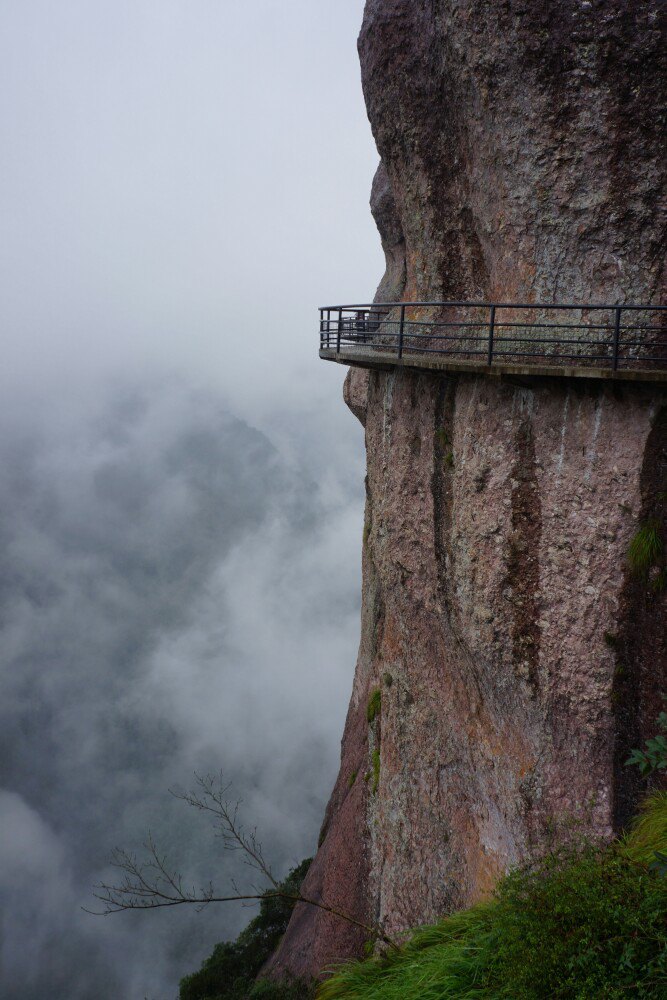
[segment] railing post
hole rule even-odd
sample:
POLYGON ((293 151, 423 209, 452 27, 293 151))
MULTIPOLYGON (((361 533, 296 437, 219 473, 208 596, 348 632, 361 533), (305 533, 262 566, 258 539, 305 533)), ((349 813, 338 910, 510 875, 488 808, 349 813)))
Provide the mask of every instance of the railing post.
POLYGON ((494 331, 495 329, 495 314, 496 308, 495 304, 490 306, 489 327, 488 352, 488 365, 491 366, 493 359, 494 331))
POLYGON ((319 311, 320 315, 320 349, 324 348, 324 334, 325 330, 324 321, 324 311, 321 307, 319 311))
POLYGON ((621 321, 621 307, 617 306, 615 309, 614 334, 613 345, 613 358, 612 367, 615 372, 618 368, 620 339, 621 321))
POLYGON ((338 316, 337 341, 336 352, 340 355, 341 335, 342 334, 343 316, 342 315, 343 311, 341 307, 338 311, 339 315, 338 316))
POLYGON ((403 354, 403 344, 405 320, 405 316, 406 306, 402 304, 400 314, 400 319, 398 343, 398 358, 401 359, 403 354))

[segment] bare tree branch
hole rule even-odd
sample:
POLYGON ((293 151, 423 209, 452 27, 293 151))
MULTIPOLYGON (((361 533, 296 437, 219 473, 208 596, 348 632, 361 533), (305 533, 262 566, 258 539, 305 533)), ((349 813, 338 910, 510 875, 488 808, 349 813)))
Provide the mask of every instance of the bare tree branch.
POLYGON ((150 833, 144 845, 148 859, 141 861, 133 853, 117 848, 111 855, 110 864, 122 874, 119 884, 100 882, 94 886, 93 896, 104 905, 101 910, 82 909, 94 915, 108 915, 129 910, 147 910, 193 904, 200 911, 210 904, 237 901, 246 904, 273 898, 278 898, 315 907, 362 929, 374 938, 393 948, 398 947, 379 925, 369 925, 345 912, 320 900, 307 897, 299 892, 291 893, 281 888, 264 856, 255 827, 248 833, 239 820, 240 799, 234 802, 227 797, 231 784, 224 784, 222 771, 218 777, 195 774, 197 789, 187 793, 169 789, 172 795, 201 812, 213 815, 216 820, 217 835, 222 839, 226 850, 244 852, 246 865, 258 871, 272 886, 264 891, 255 886, 253 892, 241 892, 232 879, 233 895, 216 896, 212 881, 202 888, 185 887, 181 875, 171 869, 166 856, 160 853, 150 833))
POLYGON ((223 840, 224 848, 230 851, 242 851, 246 856, 246 864, 254 868, 267 878, 275 888, 277 883, 263 855, 261 844, 257 840, 256 827, 248 834, 238 819, 238 813, 242 800, 232 801, 226 797, 232 783, 225 784, 221 771, 217 779, 212 775, 201 776, 195 772, 195 777, 198 790, 186 793, 170 789, 170 794, 201 812, 208 812, 217 818, 217 835, 223 840))

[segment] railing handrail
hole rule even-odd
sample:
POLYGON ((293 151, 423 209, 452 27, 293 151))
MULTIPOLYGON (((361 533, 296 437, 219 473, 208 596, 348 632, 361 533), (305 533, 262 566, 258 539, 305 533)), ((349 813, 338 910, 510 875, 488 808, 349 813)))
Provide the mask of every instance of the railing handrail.
POLYGON ((631 310, 651 310, 660 311, 667 310, 667 305, 638 304, 632 303, 594 304, 572 303, 524 303, 481 301, 397 301, 389 302, 327 305, 318 307, 320 311, 331 311, 360 309, 371 310, 404 307, 442 307, 499 308, 528 309, 544 309, 593 310, 608 310, 620 308, 624 311, 631 310))
POLYGON ((383 350, 386 362, 395 356, 399 364, 417 364, 416 355, 435 355, 463 358, 466 364, 479 365, 478 356, 486 356, 486 369, 518 364, 535 365, 531 359, 539 359, 565 373, 568 361, 579 361, 579 367, 594 364, 598 377, 603 377, 606 370, 623 375, 622 369, 637 372, 636 365, 643 362, 657 378, 667 379, 667 305, 536 302, 531 303, 472 301, 411 302, 403 301, 327 306, 320 307, 320 350, 330 350, 334 341, 337 360, 341 360, 341 348, 364 344, 367 364, 374 351, 383 350), (545 311, 581 312, 579 317, 549 317, 547 323, 540 315, 545 311), (413 320, 408 313, 416 309, 435 312, 430 319, 423 313, 413 320), (610 313, 609 317, 588 319, 584 314, 593 311, 610 313), (479 318, 470 310, 483 310, 485 315, 479 318), (444 329, 459 331, 457 335, 445 334, 444 329), (445 309, 456 309, 453 315, 444 313, 445 309), (504 323, 503 310, 510 313, 504 323), (515 315, 530 312, 533 317, 515 315), (582 331, 580 336, 574 337, 574 331, 582 331))

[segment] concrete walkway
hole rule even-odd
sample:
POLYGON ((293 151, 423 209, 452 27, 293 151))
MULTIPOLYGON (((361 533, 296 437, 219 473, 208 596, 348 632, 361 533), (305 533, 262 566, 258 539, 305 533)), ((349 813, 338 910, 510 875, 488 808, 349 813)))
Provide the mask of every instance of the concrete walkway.
POLYGON ((320 349, 319 355, 321 359, 346 365, 379 370, 391 370, 401 368, 432 374, 450 375, 466 373, 471 374, 482 374, 497 378, 503 376, 578 378, 613 381, 652 382, 667 382, 667 370, 620 368, 614 371, 611 367, 596 367, 590 364, 581 366, 516 363, 494 360, 492 366, 476 361, 470 361, 452 358, 443 353, 431 354, 407 352, 399 359, 395 351, 383 350, 384 345, 353 346, 342 345, 339 353, 334 347, 320 349))

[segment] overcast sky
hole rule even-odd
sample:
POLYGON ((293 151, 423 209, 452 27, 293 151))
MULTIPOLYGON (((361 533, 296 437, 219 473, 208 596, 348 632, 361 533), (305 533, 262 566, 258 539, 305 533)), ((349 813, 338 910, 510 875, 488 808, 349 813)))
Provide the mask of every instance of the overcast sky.
POLYGON ((242 910, 90 917, 81 912, 113 846, 138 847, 149 826, 188 874, 225 884, 232 870, 204 823, 168 797, 168 786, 188 783, 193 770, 226 768, 280 873, 312 851, 335 772, 358 640, 360 544, 363 497, 363 433, 341 401, 342 369, 317 361, 317 305, 371 299, 384 266, 367 201, 377 158, 364 110, 356 51, 363 0, 256 0, 0 0, 0 629, 0 891, 3 895, 0 992, 8 1000, 174 1000, 180 975, 194 970, 216 941, 236 933, 251 914, 242 910))
POLYGON ((294 392, 301 379, 319 382, 316 395, 333 387, 338 374, 312 364, 313 309, 324 300, 365 300, 374 290, 381 272, 379 244, 367 206, 370 184, 377 160, 361 94, 356 46, 363 5, 361 0, 260 0, 250 3, 210 0, 4 0, 0 4, 0 145, 4 359, 2 376, 16 386, 81 387, 82 379, 128 369, 152 372, 157 365, 176 366, 196 378, 214 379, 239 409, 294 392))

